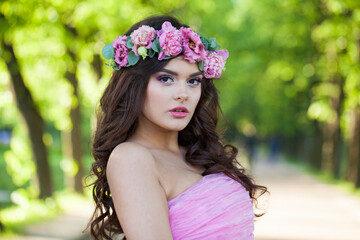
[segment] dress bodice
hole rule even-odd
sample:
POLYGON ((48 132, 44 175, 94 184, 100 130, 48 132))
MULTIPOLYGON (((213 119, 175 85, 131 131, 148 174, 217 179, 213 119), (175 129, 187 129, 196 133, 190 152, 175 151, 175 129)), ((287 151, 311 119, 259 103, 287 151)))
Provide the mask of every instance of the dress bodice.
POLYGON ((176 197, 168 201, 169 219, 171 229, 174 240, 211 240, 219 239, 224 240, 248 240, 253 239, 254 223, 254 218, 253 205, 250 197, 243 185, 222 173, 215 173, 204 176, 197 182, 176 197))

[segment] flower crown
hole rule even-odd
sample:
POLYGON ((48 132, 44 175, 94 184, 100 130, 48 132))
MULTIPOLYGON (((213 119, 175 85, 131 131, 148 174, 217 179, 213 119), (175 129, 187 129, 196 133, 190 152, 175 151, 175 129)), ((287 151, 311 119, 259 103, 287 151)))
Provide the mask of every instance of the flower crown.
POLYGON ((107 65, 118 71, 123 67, 129 67, 135 65, 139 60, 141 56, 144 60, 147 56, 153 58, 157 52, 158 60, 169 59, 184 53, 184 58, 191 63, 197 63, 205 78, 219 78, 223 70, 225 70, 225 63, 229 54, 227 50, 219 50, 220 47, 217 43, 215 38, 207 38, 195 32, 190 28, 181 27, 178 31, 170 22, 166 21, 162 24, 161 30, 156 30, 152 27, 145 25, 140 27, 129 36, 118 36, 112 43, 106 44, 102 50, 103 57, 111 61, 107 65))

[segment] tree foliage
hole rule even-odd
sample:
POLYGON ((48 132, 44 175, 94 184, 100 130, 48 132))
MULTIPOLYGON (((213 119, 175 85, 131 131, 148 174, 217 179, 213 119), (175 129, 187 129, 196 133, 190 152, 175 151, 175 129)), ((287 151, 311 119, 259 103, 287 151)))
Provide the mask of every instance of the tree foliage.
MULTIPOLYGON (((315 166, 331 173, 336 177, 346 178, 360 186, 359 154, 360 104, 359 54, 360 44, 360 4, 355 0, 326 0, 308 1, 292 0, 285 1, 275 0, 229 0, 225 1, 215 0, 202 1, 198 0, 126 1, 37 0, 1 1, 0 13, 4 16, 1 20, 0 34, 2 41, 11 43, 19 62, 21 73, 39 111, 49 129, 64 133, 74 128, 73 110, 78 110, 84 152, 88 154, 94 123, 94 113, 100 96, 110 76, 112 69, 104 65, 105 60, 100 58, 102 47, 127 30, 133 23, 150 15, 167 13, 175 16, 206 36, 215 37, 223 49, 228 49, 230 53, 223 79, 215 82, 220 91, 221 105, 230 124, 231 136, 248 136, 253 134, 262 139, 278 136, 283 140, 285 149, 292 154, 301 153, 303 158, 315 166)), ((22 122, 10 89, 10 75, 5 64, 11 57, 2 47, 0 65, 0 128, 13 129, 13 140, 24 145, 24 152, 30 146, 26 136, 18 131, 22 122)), ((25 161, 28 169, 32 168, 31 159, 23 158, 13 143, 5 157, 10 169, 25 161)), ((79 163, 64 155, 58 166, 71 178, 79 163)))

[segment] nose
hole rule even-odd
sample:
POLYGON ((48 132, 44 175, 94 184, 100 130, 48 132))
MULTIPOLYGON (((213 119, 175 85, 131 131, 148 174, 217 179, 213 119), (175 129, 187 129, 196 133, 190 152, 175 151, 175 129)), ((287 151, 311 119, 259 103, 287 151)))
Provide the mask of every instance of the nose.
POLYGON ((188 100, 189 95, 187 89, 186 83, 182 83, 182 82, 178 84, 177 84, 175 93, 174 95, 174 99, 178 101, 184 102, 184 101, 188 100))

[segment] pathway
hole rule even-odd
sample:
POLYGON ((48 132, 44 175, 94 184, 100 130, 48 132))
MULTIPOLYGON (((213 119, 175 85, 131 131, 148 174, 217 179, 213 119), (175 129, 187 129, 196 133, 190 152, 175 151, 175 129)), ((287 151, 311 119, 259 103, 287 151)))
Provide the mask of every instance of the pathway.
MULTIPOLYGON (((257 158, 253 167, 254 176, 258 183, 267 186, 271 194, 268 203, 267 213, 256 221, 255 226, 255 240, 360 240, 360 199, 353 196, 338 187, 323 183, 289 164, 281 161, 270 164, 263 158, 257 158)), ((92 203, 88 204, 68 212, 53 220, 31 226, 26 229, 28 235, 23 237, 12 238, 12 240, 71 240, 90 239, 88 234, 82 234, 82 231, 86 226, 93 208, 92 203)), ((266 198, 262 198, 259 202, 264 203, 266 198)))
MULTIPOLYGON (((313 177, 303 172, 292 165, 283 161, 269 163, 263 158, 257 158, 253 167, 254 176, 259 184, 267 186, 271 193, 267 204, 268 206, 266 214, 258 219, 255 224, 255 240, 360 240, 360 199, 335 186, 321 182, 313 177)), ((265 198, 262 198, 261 203, 267 202, 265 198)))

